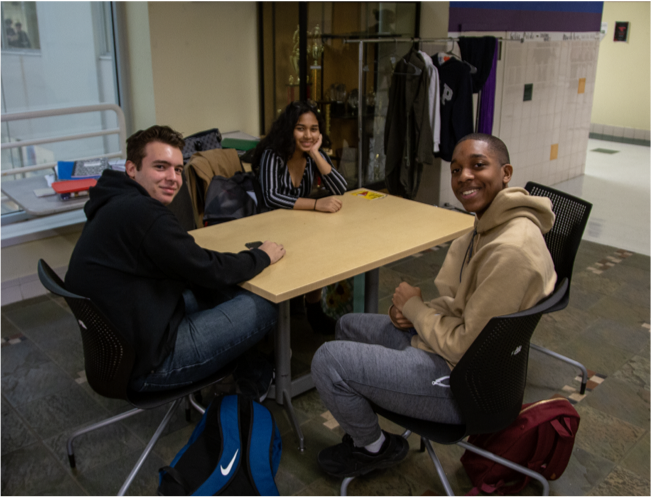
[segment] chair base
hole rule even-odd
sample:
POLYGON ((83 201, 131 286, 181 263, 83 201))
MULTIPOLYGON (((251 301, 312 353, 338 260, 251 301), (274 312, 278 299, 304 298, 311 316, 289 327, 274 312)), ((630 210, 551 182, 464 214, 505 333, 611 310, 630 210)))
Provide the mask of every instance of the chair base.
MULTIPOLYGON (((457 444, 465 449, 478 454, 488 459, 510 468, 540 482, 543 488, 542 495, 549 496, 549 484, 543 476, 536 472, 477 447, 467 442, 459 441, 457 444)), ((447 496, 455 496, 442 465, 428 439, 421 437, 421 451, 424 446, 427 451, 434 464, 442 484, 445 490, 447 496)), ((349 484, 353 481, 355 477, 348 477, 343 480, 340 489, 340 496, 348 496, 347 491, 349 484)), ((406 439, 412 433, 408 430, 401 435, 406 439)))
MULTIPOLYGON (((155 445, 169 423, 176 409, 184 399, 190 406, 198 411, 203 415, 206 409, 196 401, 192 393, 185 398, 180 398, 175 400, 171 405, 157 429, 142 453, 120 489, 118 495, 124 495, 155 445)), ((128 418, 146 410, 135 408, 102 421, 88 426, 74 432, 68 440, 67 445, 68 457, 71 468, 75 468, 76 464, 73 446, 74 439, 81 435, 110 425, 128 418)))
POLYGON ((588 376, 587 369, 580 363, 567 357, 562 355, 540 346, 531 343, 530 348, 539 351, 576 367, 581 371, 582 379, 580 391, 581 395, 585 394, 587 384, 588 376))

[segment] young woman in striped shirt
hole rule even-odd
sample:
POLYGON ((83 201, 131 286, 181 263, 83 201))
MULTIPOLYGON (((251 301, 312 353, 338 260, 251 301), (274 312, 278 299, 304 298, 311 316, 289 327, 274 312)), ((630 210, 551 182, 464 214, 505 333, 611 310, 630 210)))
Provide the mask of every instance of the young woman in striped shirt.
MULTIPOLYGON (((272 125, 270 132, 257 146, 253 159, 253 168, 259 177, 264 201, 267 207, 271 209, 281 208, 299 210, 311 210, 326 213, 336 213, 342 208, 342 201, 335 196, 317 198, 309 198, 316 175, 320 177, 324 186, 334 195, 343 195, 346 191, 346 179, 333 167, 328 155, 320 151, 321 147, 329 147, 331 143, 329 138, 325 133, 325 122, 315 106, 307 102, 292 102, 284 110, 272 125)), ((323 313, 320 305, 321 289, 306 294, 306 310, 309 323, 315 331, 325 334, 334 334, 334 321, 323 313)))

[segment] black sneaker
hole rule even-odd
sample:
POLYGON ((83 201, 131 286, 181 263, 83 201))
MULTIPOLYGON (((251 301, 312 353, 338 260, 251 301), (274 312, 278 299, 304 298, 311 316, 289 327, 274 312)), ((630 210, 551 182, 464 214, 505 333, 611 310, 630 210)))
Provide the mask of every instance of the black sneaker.
POLYGON ((310 303, 306 301, 305 304, 307 320, 314 332, 323 335, 333 335, 335 332, 336 321, 327 315, 326 315, 321 306, 321 302, 310 303))
POLYGON ((343 438, 342 443, 322 450, 318 456, 318 463, 325 472, 333 476, 343 478, 364 475, 376 469, 388 468, 398 464, 407 456, 409 448, 408 441, 399 435, 391 434, 383 431, 386 438, 379 452, 374 454, 363 448, 355 447, 352 438, 347 433, 343 438))

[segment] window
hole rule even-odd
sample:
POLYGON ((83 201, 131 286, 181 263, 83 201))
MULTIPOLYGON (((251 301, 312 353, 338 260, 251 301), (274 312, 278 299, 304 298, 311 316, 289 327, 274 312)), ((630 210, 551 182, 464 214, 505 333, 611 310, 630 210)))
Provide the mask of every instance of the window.
POLYGON ((2 50, 11 50, 40 49, 40 42, 37 13, 36 2, 2 2, 2 50))
MULTIPOLYGON (((103 104, 119 104, 113 31, 112 2, 2 2, 2 87, 1 100, 2 114, 103 104)), ((39 175, 52 174, 52 168, 13 173, 21 168, 51 164, 59 161, 102 156, 120 151, 118 135, 101 135, 92 137, 52 143, 43 143, 2 150, 2 183, 39 175)), ((1 133, 3 143, 40 140, 55 137, 91 133, 118 128, 117 120, 113 112, 96 112, 25 120, 2 122, 1 133)), ((3 224, 6 215, 20 211, 21 207, 2 194, 3 224)))

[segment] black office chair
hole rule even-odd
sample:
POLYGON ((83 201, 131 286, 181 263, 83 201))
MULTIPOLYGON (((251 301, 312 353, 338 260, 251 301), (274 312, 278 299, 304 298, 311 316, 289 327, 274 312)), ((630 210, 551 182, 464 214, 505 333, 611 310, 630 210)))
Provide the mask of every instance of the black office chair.
POLYGON ((118 493, 123 496, 171 419, 173 414, 180 403, 186 398, 186 416, 189 416, 190 405, 203 414, 206 410, 193 398, 193 393, 204 387, 219 381, 232 372, 236 365, 230 364, 218 372, 203 380, 188 386, 167 391, 141 393, 130 390, 128 386, 135 358, 135 353, 132 347, 94 304, 91 300, 67 291, 64 284, 58 276, 42 259, 38 261, 38 274, 41 282, 48 291, 65 298, 77 320, 82 337, 87 381, 96 392, 104 397, 126 400, 136 408, 85 427, 73 433, 68 440, 67 447, 70 466, 75 468, 75 458, 73 450, 73 440, 81 435, 123 420, 135 414, 172 402, 171 406, 134 467, 118 493))
MULTIPOLYGON (((526 475, 540 482, 543 487, 543 495, 549 495, 549 484, 542 475, 463 441, 468 435, 497 432, 511 425, 520 414, 526 382, 530 339, 542 315, 557 304, 563 297, 570 282, 564 278, 553 294, 529 310, 491 319, 450 374, 450 386, 466 424, 452 425, 422 420, 399 414, 374 406, 377 413, 408 430, 402 436, 406 438, 413 432, 421 437, 421 449, 426 448, 436 468, 447 495, 454 495, 441 464, 429 441, 446 445, 455 444, 526 475)), ((350 477, 343 480, 341 487, 341 495, 347 495, 347 487, 354 478, 350 477)))
MULTIPOLYGON (((556 217, 553 228, 544 237, 545 241, 553 260, 559 283, 564 277, 571 283, 574 263, 583 234, 592 208, 592 204, 583 200, 568 194, 534 182, 528 182, 524 188, 533 196, 548 197, 552 202, 552 209, 556 217)), ((579 368, 582 373, 581 394, 585 393, 588 377, 587 369, 580 363, 543 347, 531 343, 532 348, 579 368)), ((569 302, 570 290, 569 285, 567 291, 559 303, 553 308, 549 309, 546 313, 555 312, 566 308, 569 302)))

